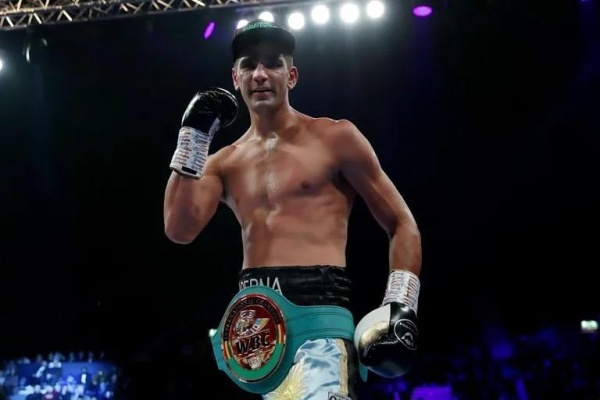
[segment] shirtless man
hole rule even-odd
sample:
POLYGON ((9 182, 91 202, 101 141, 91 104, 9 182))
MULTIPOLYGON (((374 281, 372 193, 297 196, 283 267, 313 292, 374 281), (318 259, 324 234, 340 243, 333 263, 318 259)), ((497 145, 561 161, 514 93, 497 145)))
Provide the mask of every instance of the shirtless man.
MULTIPOLYGON (((416 316, 421 265, 420 233, 408 206, 381 167, 373 148, 354 124, 347 120, 311 117, 291 108, 288 95, 298 82, 298 68, 292 63, 295 39, 290 32, 272 23, 256 20, 237 30, 232 43, 233 63, 232 73, 233 87, 239 92, 250 113, 250 127, 237 141, 208 156, 210 141, 220 127, 229 125, 237 116, 237 101, 230 92, 217 88, 197 93, 185 112, 165 194, 164 219, 166 236, 175 243, 186 244, 194 241, 215 213, 220 201, 228 205, 240 223, 243 242, 243 264, 240 270, 239 286, 242 292, 253 285, 269 285, 296 306, 332 306, 349 308, 350 284, 346 272, 346 246, 348 222, 354 199, 358 195, 364 200, 373 216, 389 236, 389 278, 382 306, 363 317, 350 337, 331 337, 327 334, 305 341, 297 348, 276 387, 248 390, 262 394, 265 399, 318 400, 335 399, 356 399, 355 385, 362 366, 383 377, 398 377, 411 369, 417 347, 418 333, 416 316)), ((243 310, 245 332, 259 332, 256 310, 243 310)), ((250 364, 257 359, 243 358, 241 354, 233 361, 250 364)), ((226 342, 225 325, 221 327, 221 347, 226 342)), ((233 380, 241 380, 237 373, 230 374, 233 380)), ((298 332, 295 326, 289 333, 298 332)))

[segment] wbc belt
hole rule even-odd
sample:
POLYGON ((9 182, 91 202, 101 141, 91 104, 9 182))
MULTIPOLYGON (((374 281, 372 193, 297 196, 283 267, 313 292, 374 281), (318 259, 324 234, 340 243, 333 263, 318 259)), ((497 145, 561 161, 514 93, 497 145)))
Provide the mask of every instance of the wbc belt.
POLYGON ((211 339, 218 368, 223 371, 241 388, 251 393, 264 394, 276 389, 285 378, 292 365, 297 350, 305 341, 323 338, 335 338, 352 340, 355 327, 352 314, 345 308, 337 306, 297 306, 269 287, 263 286, 252 286, 241 290, 231 301, 216 332, 211 339))

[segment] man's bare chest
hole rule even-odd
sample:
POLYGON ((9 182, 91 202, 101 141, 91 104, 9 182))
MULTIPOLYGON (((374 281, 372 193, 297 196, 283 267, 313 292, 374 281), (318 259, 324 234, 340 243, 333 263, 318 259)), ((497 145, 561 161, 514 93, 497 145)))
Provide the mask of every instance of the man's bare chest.
POLYGON ((275 203, 290 199, 317 194, 333 183, 335 172, 335 165, 327 153, 322 149, 309 146, 271 145, 267 142, 264 147, 252 149, 233 158, 224 171, 225 192, 237 203, 241 200, 252 203, 275 203))

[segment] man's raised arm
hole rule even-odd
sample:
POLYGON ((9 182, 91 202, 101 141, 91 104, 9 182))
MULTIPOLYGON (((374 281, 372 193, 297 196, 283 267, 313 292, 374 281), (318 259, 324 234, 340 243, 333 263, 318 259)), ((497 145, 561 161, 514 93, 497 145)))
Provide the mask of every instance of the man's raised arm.
POLYGON ((208 159, 201 179, 195 179, 185 176, 173 171, 168 181, 165 193, 164 206, 164 227, 166 236, 172 241, 179 244, 188 244, 194 240, 214 215, 223 193, 223 186, 218 171, 217 162, 213 162, 213 156, 208 159))
POLYGON ((176 149, 173 155, 170 165, 172 172, 167 184, 164 203, 164 223, 166 236, 175 243, 186 244, 192 242, 213 216, 223 193, 223 186, 220 173, 218 154, 208 157, 209 148, 215 133, 222 127, 230 125, 236 119, 239 107, 236 98, 229 92, 220 88, 211 88, 196 94, 189 104, 183 116, 176 149))

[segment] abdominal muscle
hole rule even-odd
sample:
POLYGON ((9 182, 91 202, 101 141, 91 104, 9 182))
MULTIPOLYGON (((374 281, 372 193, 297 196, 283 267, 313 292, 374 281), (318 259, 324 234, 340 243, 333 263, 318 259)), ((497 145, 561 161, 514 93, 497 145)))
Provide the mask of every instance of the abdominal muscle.
POLYGON ((244 252, 244 259, 243 268, 254 267, 330 265, 344 267, 346 262, 345 256, 347 217, 341 211, 312 209, 308 206, 304 208, 294 207, 294 211, 282 209, 256 208, 251 217, 242 223, 242 236, 244 252))

